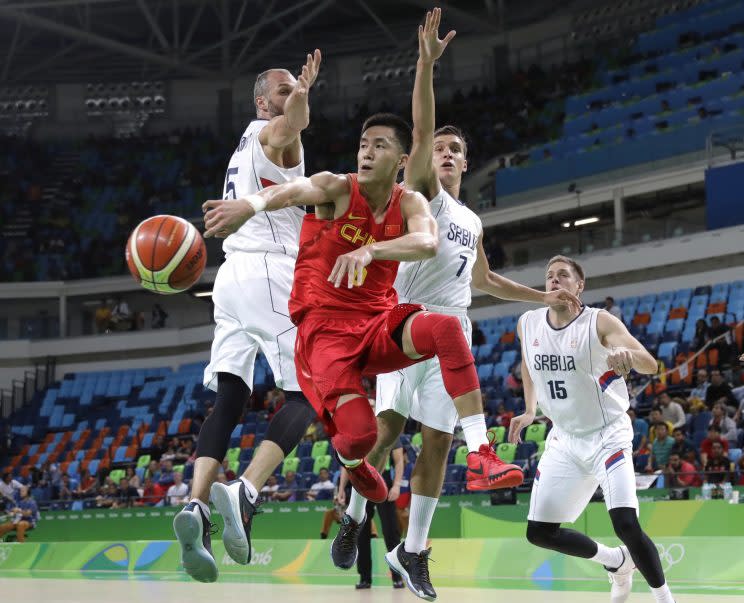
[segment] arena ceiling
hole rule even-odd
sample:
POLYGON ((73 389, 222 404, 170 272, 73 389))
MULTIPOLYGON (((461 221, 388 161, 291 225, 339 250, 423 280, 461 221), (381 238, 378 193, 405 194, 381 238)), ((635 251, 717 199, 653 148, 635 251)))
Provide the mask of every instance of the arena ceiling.
POLYGON ((425 10, 435 5, 443 7, 446 25, 462 32, 497 33, 508 27, 543 18, 558 10, 553 0, 453 0, 438 2, 427 0, 0 0, 0 84, 21 82, 116 81, 126 78, 234 78, 257 70, 268 63, 298 65, 306 51, 319 46, 329 56, 353 53, 385 52, 396 46, 411 47, 415 24, 421 20, 425 10))

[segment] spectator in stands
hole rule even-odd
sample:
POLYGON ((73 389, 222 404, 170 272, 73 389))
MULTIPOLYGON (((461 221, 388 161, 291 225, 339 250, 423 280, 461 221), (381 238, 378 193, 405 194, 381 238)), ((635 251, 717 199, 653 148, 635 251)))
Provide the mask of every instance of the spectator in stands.
POLYGON ((0 506, 0 510, 4 507, 10 505, 15 505, 17 502, 17 493, 23 485, 18 481, 13 479, 10 471, 3 474, 0 484, 0 506))
POLYGON ((141 486, 140 479, 135 470, 134 466, 131 465, 126 467, 125 472, 125 476, 129 483, 129 485, 138 490, 141 486))
POLYGON ((739 459, 737 463, 739 478, 737 485, 742 486, 744 486, 744 455, 742 455, 739 459))
POLYGON ((721 432, 721 438, 729 441, 730 444, 736 442, 737 438, 737 430, 735 421, 727 415, 727 406, 721 402, 718 402, 714 404, 712 411, 712 418, 708 425, 715 425, 719 427, 721 432))
POLYGON ((173 462, 179 464, 183 464, 189 461, 194 453, 193 441, 190 437, 181 439, 174 455, 173 462))
POLYGON ((158 461, 153 459, 149 463, 145 473, 145 478, 151 478, 154 482, 158 482, 160 478, 161 474, 160 465, 158 461))
POLYGON ((708 428, 708 435, 701 443, 700 457, 702 466, 705 467, 709 458, 712 454, 713 445, 720 442, 723 448, 724 453, 727 454, 729 449, 728 440, 722 439, 720 427, 711 424, 708 428))
POLYGON ((30 494, 28 486, 22 486, 19 490, 20 499, 17 505, 10 510, 11 517, 9 521, 0 525, 0 540, 9 532, 15 531, 17 540, 19 543, 25 542, 25 535, 27 531, 34 528, 39 518, 39 513, 37 503, 30 494))
POLYGON ((112 315, 111 309, 106 299, 102 299, 99 306, 95 312, 95 319, 96 329, 99 334, 104 333, 108 331, 112 315))
POLYGON ((97 481, 90 473, 87 469, 82 469, 77 486, 73 492, 73 497, 76 499, 81 499, 92 498, 96 493, 98 485, 97 481))
POLYGON ((274 500, 283 501, 295 501, 298 499, 299 485, 296 480, 296 475, 294 471, 288 471, 285 476, 284 485, 283 483, 273 497, 274 500))
POLYGON ((110 508, 114 506, 115 502, 115 497, 116 493, 115 489, 109 483, 105 483, 100 487, 99 493, 96 497, 95 501, 97 507, 102 508, 110 508))
POLYGON ((173 466, 173 462, 168 459, 161 461, 160 467, 161 471, 159 480, 158 481, 159 484, 164 487, 168 487, 173 484, 175 480, 173 466))
POLYGON ((116 500, 114 504, 114 508, 128 508, 134 506, 135 501, 139 498, 139 493, 137 489, 130 484, 129 480, 125 477, 120 479, 118 490, 116 493, 116 500))
POLYGON ((110 325, 112 330, 121 331, 132 329, 132 313, 127 302, 122 297, 118 297, 111 313, 110 325))
POLYGON ((605 300, 605 304, 604 309, 611 314, 617 318, 622 321, 623 320, 622 313, 621 309, 615 305, 615 301, 613 297, 607 296, 605 300))
POLYGON ((54 500, 69 501, 73 499, 74 486, 68 474, 63 474, 59 486, 55 487, 53 496, 54 500))
POLYGON ((712 409, 715 403, 721 402, 728 406, 737 407, 737 401, 732 391, 730 384, 726 383, 720 369, 713 369, 710 374, 711 382, 706 393, 706 398, 705 400, 707 408, 712 409))
POLYGON ((474 321, 472 324, 472 342, 473 346, 477 346, 482 345, 486 343, 486 339, 485 335, 476 322, 474 321))
POLYGON ((690 463, 695 463, 696 453, 694 446, 685 436, 684 431, 680 428, 675 428, 673 432, 674 445, 671 450, 671 454, 678 454, 681 459, 690 463))
POLYGON ((642 418, 637 417, 635 409, 629 408, 627 413, 631 421, 634 433, 633 443, 634 445, 633 456, 637 457, 642 451, 646 451, 648 442, 649 428, 648 422, 642 418))
POLYGON ((151 313, 151 328, 158 329, 165 328, 165 324, 168 317, 168 315, 159 303, 155 303, 152 308, 151 313))
POLYGON ((651 471, 664 468, 668 463, 674 441, 669 435, 668 430, 667 423, 660 422, 655 425, 655 430, 656 436, 653 442, 650 456, 647 464, 646 471, 651 471))
POLYGON ((697 319, 696 324, 695 331, 691 345, 691 349, 694 351, 698 351, 707 343, 710 338, 708 326, 704 319, 697 319))
POLYGON ((267 480, 265 484, 261 490, 261 493, 265 499, 270 500, 274 500, 274 495, 279 491, 279 487, 276 475, 270 475, 267 480))
POLYGON ((152 461, 160 461, 162 456, 167 449, 164 439, 162 435, 159 434, 154 436, 150 449, 150 455, 152 461))
POLYGON ((731 490, 733 473, 733 465, 728 457, 724 453, 722 442, 714 442, 712 448, 712 452, 705 465, 705 471, 703 489, 703 496, 712 491, 721 490, 720 496, 713 494, 713 498, 722 498, 725 493, 731 490))
POLYGON ((221 467, 222 471, 220 472, 223 473, 225 477, 228 482, 232 481, 236 479, 236 475, 234 471, 230 467, 228 458, 224 458, 221 467))
POLYGON ((718 316, 714 316, 710 318, 711 325, 709 331, 710 336, 713 341, 720 337, 722 338, 714 342, 711 347, 718 350, 719 354, 719 361, 725 364, 730 364, 732 359, 732 346, 729 344, 728 337, 722 337, 731 331, 727 324, 723 324, 718 316))
POLYGON ((669 488, 680 487, 699 487, 702 481, 694 465, 682 459, 678 453, 672 452, 669 457, 669 461, 664 470, 665 482, 665 486, 669 488))
POLYGON ((688 398, 689 400, 696 399, 703 401, 705 401, 708 388, 710 384, 708 380, 708 371, 704 368, 702 368, 697 371, 696 378, 696 387, 692 389, 688 398))
POLYGON ((660 423, 663 423, 666 427, 666 433, 671 434, 674 428, 671 422, 665 421, 664 420, 662 415, 660 406, 656 405, 652 409, 649 415, 649 422, 650 426, 649 433, 649 441, 652 445, 657 436, 657 428, 660 423))
POLYGON ((144 478, 144 484, 141 490, 140 497, 136 504, 139 506, 155 506, 162 502, 165 492, 160 485, 149 476, 144 478))
POLYGON ((318 480, 312 484, 310 489, 306 495, 308 500, 332 500, 335 487, 333 483, 330 479, 329 473, 327 469, 320 469, 318 476, 318 480))
POLYGON ((502 426, 508 429, 510 424, 511 420, 515 415, 513 411, 507 411, 503 402, 498 404, 497 409, 497 413, 494 422, 496 426, 502 426))
POLYGON ((510 370, 505 381, 505 387, 510 390, 513 396, 518 397, 523 397, 523 388, 521 372, 521 363, 516 363, 510 370))
POLYGON ((668 392, 662 392, 658 398, 662 419, 666 422, 672 424, 672 429, 684 427, 686 423, 686 419, 684 411, 680 404, 672 400, 668 392))
POLYGON ((174 482, 169 488, 166 495, 166 504, 170 506, 178 506, 188 502, 189 496, 189 488, 187 484, 183 482, 183 475, 179 472, 174 472, 174 482))

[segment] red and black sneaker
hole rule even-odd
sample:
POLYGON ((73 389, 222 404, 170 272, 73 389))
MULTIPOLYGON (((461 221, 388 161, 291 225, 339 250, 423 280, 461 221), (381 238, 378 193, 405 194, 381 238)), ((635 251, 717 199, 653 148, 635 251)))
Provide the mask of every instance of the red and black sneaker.
POLYGON ((491 443, 481 445, 478 452, 471 452, 467 456, 466 489, 472 491, 492 490, 517 487, 523 483, 524 479, 523 469, 516 465, 505 463, 495 452, 491 443))
POLYGON ((350 482, 356 491, 365 498, 371 502, 376 503, 381 503, 387 501, 388 489, 386 484, 379 472, 364 459, 357 467, 351 468, 347 467, 350 482))

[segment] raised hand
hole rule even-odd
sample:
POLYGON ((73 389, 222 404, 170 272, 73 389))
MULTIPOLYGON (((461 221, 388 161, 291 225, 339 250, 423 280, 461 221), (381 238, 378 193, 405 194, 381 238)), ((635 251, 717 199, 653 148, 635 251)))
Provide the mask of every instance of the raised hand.
POLYGON ((320 49, 316 49, 313 54, 308 54, 307 57, 306 63, 302 68, 301 72, 297 79, 297 84, 294 90, 299 94, 307 94, 312 86, 315 82, 318 76, 322 57, 320 49))
POLYGON ((447 46, 457 33, 453 29, 443 39, 439 39, 439 27, 441 20, 441 8, 435 8, 431 11, 428 11, 426 15, 425 24, 418 29, 419 51, 419 56, 421 60, 427 63, 432 63, 440 58, 447 46))

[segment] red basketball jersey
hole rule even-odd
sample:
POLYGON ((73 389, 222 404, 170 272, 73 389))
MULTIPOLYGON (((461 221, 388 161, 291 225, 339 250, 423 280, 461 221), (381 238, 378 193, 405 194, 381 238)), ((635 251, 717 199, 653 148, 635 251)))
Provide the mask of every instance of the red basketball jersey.
POLYGON ((296 262, 293 288, 289 302, 289 312, 294 323, 298 324, 308 311, 322 311, 332 315, 341 312, 352 312, 364 315, 373 315, 391 308, 397 303, 397 294, 393 286, 399 265, 398 261, 376 260, 366 267, 362 285, 348 289, 346 275, 338 289, 328 279, 338 257, 372 242, 394 239, 404 234, 405 226, 400 207, 400 199, 404 189, 398 184, 394 185, 391 196, 383 221, 377 224, 368 205, 359 189, 357 174, 348 174, 351 187, 349 208, 344 215, 334 220, 317 219, 315 215, 309 213, 304 217, 300 238, 300 248, 296 262))

